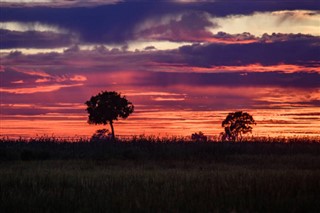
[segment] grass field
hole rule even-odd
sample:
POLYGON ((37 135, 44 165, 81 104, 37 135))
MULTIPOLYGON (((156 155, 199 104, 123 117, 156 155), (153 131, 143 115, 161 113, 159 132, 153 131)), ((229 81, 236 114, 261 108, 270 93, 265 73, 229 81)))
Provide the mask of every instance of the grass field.
POLYGON ((149 139, 140 139, 130 143, 126 142, 106 143, 90 143, 85 141, 73 143, 51 139, 40 139, 33 141, 3 139, 0 143, 0 204, 1 212, 320 212, 320 143, 311 140, 282 142, 251 142, 235 143, 191 142, 187 143, 179 140, 156 142, 149 139))

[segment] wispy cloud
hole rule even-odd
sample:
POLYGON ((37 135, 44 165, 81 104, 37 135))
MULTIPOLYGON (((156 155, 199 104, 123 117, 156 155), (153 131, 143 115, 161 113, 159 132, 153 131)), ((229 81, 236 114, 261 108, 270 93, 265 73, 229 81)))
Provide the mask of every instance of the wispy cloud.
POLYGON ((44 93, 51 92, 59 90, 63 88, 76 87, 83 86, 83 84, 64 85, 63 84, 59 85, 57 84, 53 84, 55 85, 36 86, 31 88, 0 88, 0 92, 10 93, 17 94, 27 94, 40 93, 44 93))
POLYGON ((7 67, 3 73, 1 73, 2 77, 6 79, 1 85, 0 92, 6 93, 21 94, 27 94, 38 93, 47 92, 45 93, 56 91, 62 89, 60 88, 65 88, 79 86, 83 86, 83 83, 78 82, 84 82, 88 79, 82 75, 67 75, 69 74, 61 75, 52 75, 48 73, 38 69, 34 69, 17 67, 11 66, 13 67, 7 67))
POLYGON ((155 97, 153 98, 152 99, 152 100, 157 101, 183 101, 186 99, 182 97, 183 98, 168 97, 155 97))
POLYGON ((105 5, 114 4, 122 1, 120 0, 85 0, 87 1, 79 0, 66 1, 50 0, 1 0, 1 2, 2 6, 9 7, 56 7, 60 8, 71 7, 85 7, 83 6, 92 7, 101 5, 105 5))
POLYGON ((32 76, 45 77, 52 77, 49 74, 41 70, 31 69, 25 69, 17 67, 11 67, 8 69, 10 69, 17 72, 32 76))
POLYGON ((152 20, 148 20, 140 25, 137 29, 135 33, 135 37, 139 39, 154 40, 182 41, 205 41, 212 36, 211 32, 206 29, 212 27, 216 27, 216 23, 209 21, 209 14, 201 12, 189 12, 181 15, 171 16, 166 16, 152 20))
POLYGON ((18 81, 13 81, 10 83, 17 84, 23 84, 25 82, 22 80, 16 80, 18 81))
POLYGON ((59 27, 56 25, 49 25, 44 23, 38 22, 0 22, 0 29, 4 30, 22 32, 34 31, 37 32, 44 32, 63 33, 67 33, 68 31, 59 27))

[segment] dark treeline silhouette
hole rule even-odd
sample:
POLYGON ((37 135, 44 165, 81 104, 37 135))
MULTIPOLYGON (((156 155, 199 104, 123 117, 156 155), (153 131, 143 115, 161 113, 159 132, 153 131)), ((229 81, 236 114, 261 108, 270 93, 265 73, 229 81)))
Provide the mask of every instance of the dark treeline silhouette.
POLYGON ((119 139, 117 142, 103 143, 101 141, 94 143, 89 140, 79 140, 74 142, 54 139, 56 138, 42 138, 26 140, 21 139, 17 140, 5 139, 0 139, 0 160, 33 160, 66 159, 83 159, 102 160, 115 159, 144 160, 142 161, 155 160, 159 161, 166 160, 186 160, 194 159, 198 161, 215 161, 219 159, 225 159, 231 156, 238 155, 251 155, 260 156, 277 155, 281 156, 290 155, 320 155, 320 140, 311 138, 299 139, 287 139, 282 142, 278 139, 267 138, 248 143, 246 141, 234 143, 230 142, 201 142, 189 140, 182 138, 172 138, 142 137, 133 137, 132 139, 123 141, 119 139))

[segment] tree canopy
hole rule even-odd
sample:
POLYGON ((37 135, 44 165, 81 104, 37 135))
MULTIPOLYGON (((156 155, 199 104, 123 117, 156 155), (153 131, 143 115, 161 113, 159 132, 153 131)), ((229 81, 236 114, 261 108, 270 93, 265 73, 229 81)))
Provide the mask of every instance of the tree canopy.
POLYGON ((111 128, 112 134, 112 138, 115 139, 115 135, 114 131, 113 122, 119 118, 125 119, 134 111, 134 107, 132 103, 127 100, 125 96, 121 96, 121 94, 114 91, 109 92, 107 91, 103 91, 96 95, 97 96, 92 96, 89 101, 84 102, 87 106, 86 110, 88 113, 88 123, 97 125, 100 124, 104 125, 109 124, 111 128))
POLYGON ((225 140, 231 140, 233 141, 242 140, 242 135, 253 131, 251 130, 253 129, 251 125, 256 124, 255 120, 253 118, 249 113, 240 111, 238 111, 233 113, 229 113, 225 120, 222 123, 222 128, 223 126, 225 128, 225 132, 222 139, 225 140))

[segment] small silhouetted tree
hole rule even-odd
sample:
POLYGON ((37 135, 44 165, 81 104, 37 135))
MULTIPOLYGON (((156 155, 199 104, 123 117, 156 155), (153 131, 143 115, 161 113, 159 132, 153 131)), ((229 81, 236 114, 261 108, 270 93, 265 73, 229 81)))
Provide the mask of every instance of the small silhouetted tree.
POLYGON ((201 132, 196 133, 198 132, 192 134, 191 137, 192 140, 198 142, 206 142, 207 140, 207 136, 205 136, 203 132, 199 131, 201 132))
POLYGON ((90 142, 94 142, 109 141, 111 139, 112 135, 109 131, 110 130, 104 129, 98 129, 100 130, 96 130, 96 131, 92 136, 90 140, 90 142))
POLYGON ((88 113, 88 123, 91 124, 96 124, 94 125, 100 124, 104 125, 109 124, 111 128, 112 138, 113 141, 115 138, 115 134, 113 124, 113 122, 119 118, 125 119, 134 111, 134 107, 132 103, 127 100, 125 96, 121 96, 121 94, 113 91, 111 92, 103 91, 96 96, 92 96, 89 101, 84 102, 87 106, 86 110, 88 113))
POLYGON ((256 123, 252 116, 246 112, 238 111, 233 113, 229 113, 225 120, 222 123, 222 127, 226 128, 224 133, 222 133, 222 140, 227 140, 236 141, 240 139, 241 142, 242 138, 242 135, 247 133, 252 132, 252 126, 250 125, 255 125, 256 123))

